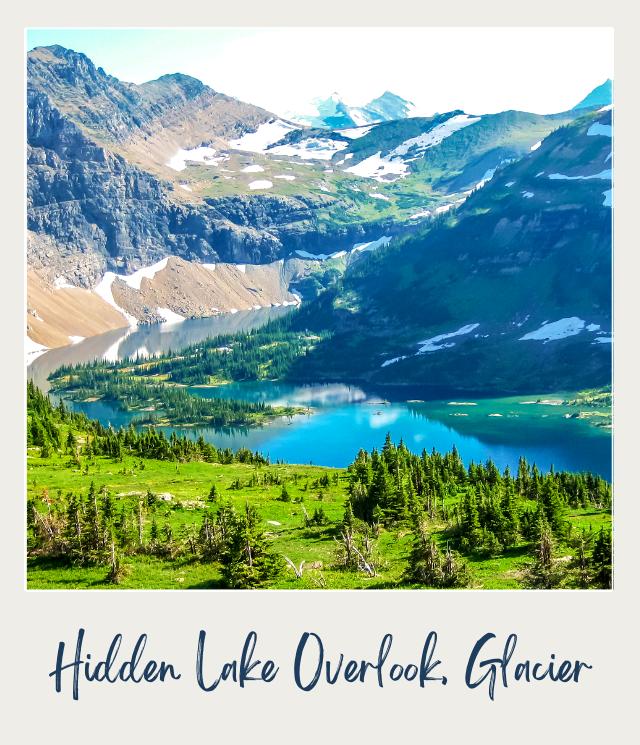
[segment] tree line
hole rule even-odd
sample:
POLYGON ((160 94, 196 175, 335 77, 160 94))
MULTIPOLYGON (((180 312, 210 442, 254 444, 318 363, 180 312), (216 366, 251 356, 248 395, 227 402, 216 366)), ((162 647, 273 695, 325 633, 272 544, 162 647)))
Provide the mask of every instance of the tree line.
POLYGON ((599 512, 610 513, 612 501, 611 485, 597 475, 550 471, 543 475, 537 467, 520 458, 517 474, 513 476, 508 467, 501 473, 492 461, 465 467, 456 448, 444 455, 434 451, 417 455, 410 452, 401 441, 397 447, 387 435, 382 451, 360 451, 349 468, 349 501, 354 516, 370 526, 388 526, 411 523, 415 537, 408 576, 417 582, 438 586, 459 586, 469 582, 468 573, 452 551, 469 556, 499 557, 522 545, 535 560, 523 578, 528 586, 548 588, 574 583, 580 586, 610 587, 611 582, 611 532, 605 528, 595 531, 575 527, 567 514, 570 509, 590 508, 599 512), (564 568, 554 552, 561 545, 570 547, 570 557, 564 568), (436 530, 446 543, 444 554, 433 536, 436 530))
POLYGON ((178 354, 170 352, 153 359, 135 358, 113 363, 97 361, 62 367, 55 373, 55 378, 60 380, 68 376, 78 377, 82 375, 87 381, 89 371, 98 374, 102 371, 127 370, 131 375, 140 376, 163 375, 169 382, 191 385, 209 384, 211 378, 221 381, 253 381, 285 378, 295 360, 305 356, 321 341, 327 337, 327 332, 312 333, 307 330, 294 328, 293 318, 297 313, 293 311, 285 317, 272 321, 258 329, 231 335, 220 335, 187 347, 178 354))

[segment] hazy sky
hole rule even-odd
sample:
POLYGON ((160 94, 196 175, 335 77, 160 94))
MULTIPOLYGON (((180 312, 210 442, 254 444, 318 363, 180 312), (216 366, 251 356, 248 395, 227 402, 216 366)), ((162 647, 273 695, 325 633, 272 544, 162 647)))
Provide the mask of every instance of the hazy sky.
POLYGON ((278 113, 304 112, 313 98, 338 91, 348 103, 360 105, 388 89, 414 102, 423 115, 459 108, 477 114, 513 109, 547 113, 569 109, 597 85, 613 75, 613 32, 609 29, 583 28, 475 28, 388 28, 130 29, 35 29, 27 32, 28 48, 56 43, 86 54, 107 72, 125 81, 140 83, 167 73, 180 72, 195 76, 215 89, 278 113))

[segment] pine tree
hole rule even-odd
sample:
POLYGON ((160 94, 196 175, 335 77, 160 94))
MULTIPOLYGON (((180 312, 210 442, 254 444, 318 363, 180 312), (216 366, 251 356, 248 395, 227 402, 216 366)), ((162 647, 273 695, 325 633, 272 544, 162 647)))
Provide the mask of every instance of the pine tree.
POLYGON ((465 587, 469 585, 470 581, 470 577, 467 565, 455 558, 448 544, 447 549, 442 566, 443 579, 442 580, 442 586, 446 588, 465 587))
POLYGON ((594 578, 597 584, 600 588, 609 589, 612 587, 612 539, 611 532, 601 528, 594 545, 591 562, 595 576, 594 578))
POLYGON ((281 492, 278 499, 281 501, 285 502, 289 502, 291 501, 291 497, 287 489, 285 484, 283 484, 281 490, 281 492))
POLYGON ((413 546, 409 558, 406 577, 410 582, 436 588, 443 587, 444 576, 441 556, 434 539, 428 534, 422 522, 416 529, 413 546))
POLYGON ((532 588, 543 589, 551 589, 559 587, 565 578, 565 574, 560 567, 554 556, 555 545, 553 533, 547 521, 543 507, 539 506, 537 521, 537 535, 535 559, 526 572, 525 585, 532 588))
POLYGON ((353 530, 354 524, 354 516, 353 511, 350 500, 347 500, 345 506, 345 510, 342 522, 342 526, 343 530, 353 530))
POLYGON ((552 475, 546 477, 541 489, 540 495, 540 499, 544 507, 545 515, 548 523, 555 536, 561 536, 566 530, 565 506, 560 496, 557 481, 552 475))
POLYGON ((590 565, 590 558, 588 554, 589 540, 589 536, 585 535, 585 531, 579 531, 578 535, 573 541, 575 552, 572 557, 571 565, 575 572, 577 585, 582 588, 586 588, 590 586, 592 569, 590 565))
POLYGON ((68 546, 67 554, 72 562, 77 563, 82 563, 85 558, 85 551, 83 543, 83 523, 81 506, 75 495, 72 494, 67 508, 65 538, 68 546))
POLYGON ((279 562, 270 549, 259 525, 259 518, 256 510, 247 503, 243 514, 236 517, 232 524, 225 543, 221 559, 223 565, 222 572, 223 580, 226 586, 232 589, 241 589, 258 587, 278 574, 279 568, 279 562))
POLYGON ((464 550, 475 550, 482 544, 482 534, 479 516, 477 495, 474 487, 469 487, 466 492, 463 502, 461 528, 461 545, 464 550))
POLYGON ((520 530, 520 523, 513 483, 510 479, 505 478, 504 492, 501 506, 504 519, 503 528, 500 538, 505 548, 513 547, 518 541, 520 530))

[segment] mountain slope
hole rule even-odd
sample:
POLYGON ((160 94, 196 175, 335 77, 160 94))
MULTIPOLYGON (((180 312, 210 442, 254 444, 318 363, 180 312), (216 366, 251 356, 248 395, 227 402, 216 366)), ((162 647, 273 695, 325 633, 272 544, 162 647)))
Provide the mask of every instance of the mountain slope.
POLYGON ((299 296, 290 290, 291 285, 315 284, 314 277, 318 272, 319 262, 298 258, 277 261, 269 264, 205 264, 189 262, 173 256, 129 275, 107 272, 99 283, 91 290, 73 286, 62 275, 50 284, 39 271, 30 269, 28 273, 27 302, 27 332, 31 341, 48 348, 66 345, 112 329, 134 326, 139 323, 176 323, 190 317, 205 317, 245 310, 296 305, 300 302, 299 296))
POLYGON ((332 379, 349 378, 389 384, 408 383, 477 391, 513 391, 556 390, 602 384, 610 381, 611 325, 611 111, 589 114, 551 134, 528 157, 500 169, 489 183, 474 192, 463 205, 420 234, 392 242, 386 250, 367 255, 349 268, 341 292, 318 300, 316 306, 303 308, 300 323, 319 322, 334 329, 337 336, 303 363, 294 375, 332 379))
MULTIPOLYGON (((105 313, 106 324, 127 322, 126 313, 141 321, 158 321, 157 307, 182 315, 196 315, 250 306, 242 271, 218 272, 229 285, 212 290, 206 280, 201 286, 214 295, 189 302, 184 293, 205 264, 275 265, 284 258, 349 255, 349 261, 401 234, 412 234, 434 217, 464 202, 479 183, 485 183, 506 163, 527 155, 551 131, 572 121, 580 111, 544 117, 515 111, 487 116, 454 111, 432 117, 407 118, 412 104, 388 91, 365 106, 359 116, 337 99, 326 104, 346 128, 301 127, 264 110, 216 92, 194 78, 176 73, 139 85, 119 81, 76 52, 58 46, 33 49, 27 57, 27 186, 28 264, 48 292, 52 316, 61 319, 65 310, 76 307, 69 297, 57 308, 62 289, 96 290, 111 275, 128 276, 168 259, 184 268, 174 277, 178 283, 173 297, 164 298, 164 290, 149 289, 149 297, 121 297, 126 314, 105 313)), ((62 319, 39 338, 51 343, 93 332, 93 327, 74 331, 62 319)), ((264 303, 290 301, 288 284, 295 278, 287 272, 284 285, 265 294, 264 303)), ((30 334, 42 326, 27 318, 30 334)), ((305 283, 316 294, 316 280, 305 283)))
POLYGON ((612 104, 613 98, 613 85, 611 80, 608 78, 605 82, 595 88, 581 101, 573 108, 576 110, 587 108, 600 107, 607 106, 612 104))
POLYGON ((270 262, 308 244, 305 237, 347 246, 366 237, 368 229, 379 231, 377 214, 368 225, 353 221, 351 226, 334 228, 328 220, 319 229, 316 215, 335 199, 318 190, 303 190, 300 195, 288 187, 283 194, 251 194, 254 185, 261 181, 251 173, 253 159, 239 152, 234 156, 238 169, 235 191, 217 186, 227 182, 207 166, 185 169, 196 174, 193 182, 167 163, 181 152, 188 163, 194 149, 216 152, 210 145, 232 149, 232 143, 274 121, 273 114, 214 92, 188 76, 170 75, 140 86, 119 82, 94 66, 86 56, 58 47, 30 51, 28 58, 28 108, 27 123, 29 264, 51 278, 63 274, 71 284, 89 287, 99 281, 105 271, 133 271, 170 255, 207 262, 234 261, 251 263, 270 262), (200 181, 207 187, 198 190, 200 181))

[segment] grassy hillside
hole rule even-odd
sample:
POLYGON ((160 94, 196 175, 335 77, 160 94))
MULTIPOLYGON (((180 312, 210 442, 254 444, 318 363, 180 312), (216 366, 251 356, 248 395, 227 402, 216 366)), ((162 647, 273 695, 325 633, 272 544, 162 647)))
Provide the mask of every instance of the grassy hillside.
POLYGON ((387 440, 380 451, 358 453, 348 470, 271 463, 247 451, 221 451, 201 441, 169 439, 151 430, 139 435, 132 430, 116 433, 60 406, 55 408, 31 385, 28 390, 27 497, 27 572, 29 588, 217 588, 221 587, 322 588, 468 587, 487 588, 607 586, 610 581, 611 492, 608 484, 595 476, 543 475, 521 462, 517 477, 499 473, 491 463, 465 469, 456 453, 414 456, 387 440), (539 547, 551 553, 546 565, 539 562, 539 547))

